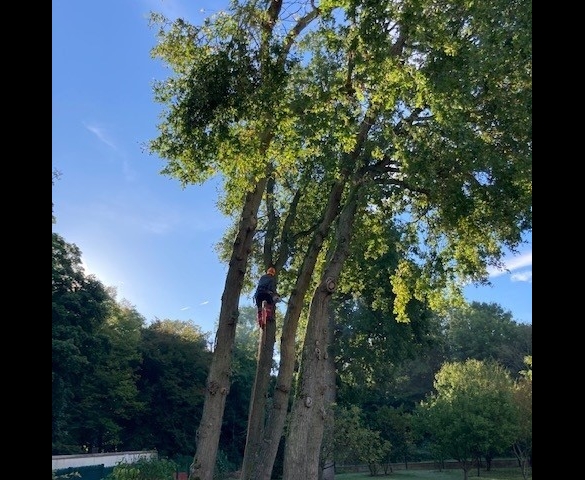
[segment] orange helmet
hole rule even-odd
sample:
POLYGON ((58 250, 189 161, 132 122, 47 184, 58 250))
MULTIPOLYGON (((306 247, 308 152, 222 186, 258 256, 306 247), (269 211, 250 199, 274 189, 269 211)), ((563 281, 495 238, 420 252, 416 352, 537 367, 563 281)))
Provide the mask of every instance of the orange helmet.
POLYGON ((266 273, 270 275, 275 275, 276 271, 276 269, 272 266, 267 269, 266 273))

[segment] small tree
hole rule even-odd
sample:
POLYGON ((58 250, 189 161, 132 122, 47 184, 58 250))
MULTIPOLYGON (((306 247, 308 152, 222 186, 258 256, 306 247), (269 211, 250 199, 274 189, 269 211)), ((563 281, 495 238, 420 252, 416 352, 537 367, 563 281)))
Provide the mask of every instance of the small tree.
POLYGON ((382 438, 379 431, 375 431, 370 429, 364 425, 363 413, 359 407, 353 406, 349 408, 338 407, 335 411, 334 456, 336 462, 366 463, 372 476, 378 475, 380 467, 388 457, 391 449, 391 444, 382 438))
POLYGON ((462 363, 446 363, 437 374, 434 386, 436 391, 420 404, 415 413, 415 421, 420 432, 424 433, 441 453, 458 461, 464 472, 464 480, 467 480, 469 471, 477 460, 488 453, 503 452, 512 445, 517 429, 517 411, 513 401, 513 383, 508 372, 496 363, 470 360, 462 363))

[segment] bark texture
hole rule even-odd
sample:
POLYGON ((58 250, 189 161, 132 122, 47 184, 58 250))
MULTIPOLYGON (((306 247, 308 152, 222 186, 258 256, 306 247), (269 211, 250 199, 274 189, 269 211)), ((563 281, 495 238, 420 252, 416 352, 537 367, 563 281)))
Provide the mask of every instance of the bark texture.
POLYGON ((215 348, 206 384, 204 406, 199 428, 196 434, 197 446, 193 462, 190 467, 189 480, 213 480, 214 471, 225 404, 230 386, 232 354, 239 311, 239 299, 243 284, 248 259, 257 222, 257 214, 266 184, 266 178, 257 184, 255 189, 247 195, 241 218, 238 233, 234 242, 221 304, 218 330, 216 334, 215 348))
POLYGON ((359 186, 354 186, 340 215, 338 221, 333 249, 328 256, 329 260, 320 284, 316 290, 311 303, 308 326, 302 353, 299 382, 291 413, 290 425, 286 439, 283 472, 283 480, 306 480, 319 478, 321 447, 325 425, 327 404, 326 399, 327 386, 326 377, 329 335, 328 308, 330 298, 335 289, 344 263, 348 256, 356 212, 358 208, 359 186))
POLYGON ((345 184, 345 180, 341 180, 332 187, 329 197, 321 222, 314 235, 288 302, 288 306, 283 323, 283 330, 281 335, 279 368, 271 407, 268 412, 268 418, 263 440, 259 445, 258 457, 263 460, 252 465, 252 461, 247 463, 247 468, 242 470, 241 480, 270 480, 288 412, 288 407, 296 360, 296 339, 298 323, 302 310, 302 303, 311 282, 311 277, 325 238, 338 215, 340 205, 345 184))
POLYGON ((276 315, 273 321, 269 321, 264 329, 259 331, 259 337, 258 357, 256 374, 250 403, 246 443, 240 479, 250 478, 250 471, 254 470, 256 466, 263 464, 263 459, 260 455, 260 446, 264 438, 267 404, 267 393, 269 389, 270 375, 273 359, 274 347, 276 339, 276 315))

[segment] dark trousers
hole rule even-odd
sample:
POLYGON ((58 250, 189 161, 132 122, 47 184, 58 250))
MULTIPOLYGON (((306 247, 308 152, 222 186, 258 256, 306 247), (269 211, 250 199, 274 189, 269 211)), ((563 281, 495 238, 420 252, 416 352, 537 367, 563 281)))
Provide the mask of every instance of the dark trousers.
POLYGON ((267 292, 260 292, 256 297, 256 305, 259 310, 262 308, 262 302, 265 300, 269 305, 273 305, 274 303, 273 299, 272 294, 271 294, 267 292))

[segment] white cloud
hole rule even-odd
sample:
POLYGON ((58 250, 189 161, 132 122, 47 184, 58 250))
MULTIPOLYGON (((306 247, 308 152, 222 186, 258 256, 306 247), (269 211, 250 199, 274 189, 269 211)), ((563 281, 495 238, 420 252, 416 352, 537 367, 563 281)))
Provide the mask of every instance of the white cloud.
POLYGON ((511 271, 528 266, 532 266, 532 251, 520 255, 519 257, 514 257, 508 260, 505 260, 506 267, 511 271))
MULTIPOLYGON (((518 256, 514 256, 504 259, 504 268, 500 269, 492 268, 488 269, 489 277, 496 277, 517 270, 532 266, 532 251, 528 251, 518 256)), ((519 272, 512 273, 511 279, 514 281, 525 281, 532 282, 532 270, 530 269, 519 272)))
POLYGON ((526 271, 517 273, 513 273, 511 276, 511 280, 514 281, 523 282, 527 282, 531 283, 532 281, 532 270, 528 270, 530 271, 526 271))
MULTIPOLYGON (((120 153, 120 150, 116 144, 110 139, 106 129, 92 124, 88 124, 84 123, 85 128, 95 135, 100 141, 115 151, 120 153)), ((122 166, 123 170, 124 177, 129 181, 136 181, 136 172, 132 168, 130 164, 127 160, 123 160, 122 166)))
POLYGON ((116 145, 108 138, 107 134, 103 128, 93 125, 83 124, 87 129, 95 135, 96 135, 99 140, 113 149, 117 150, 116 145))

